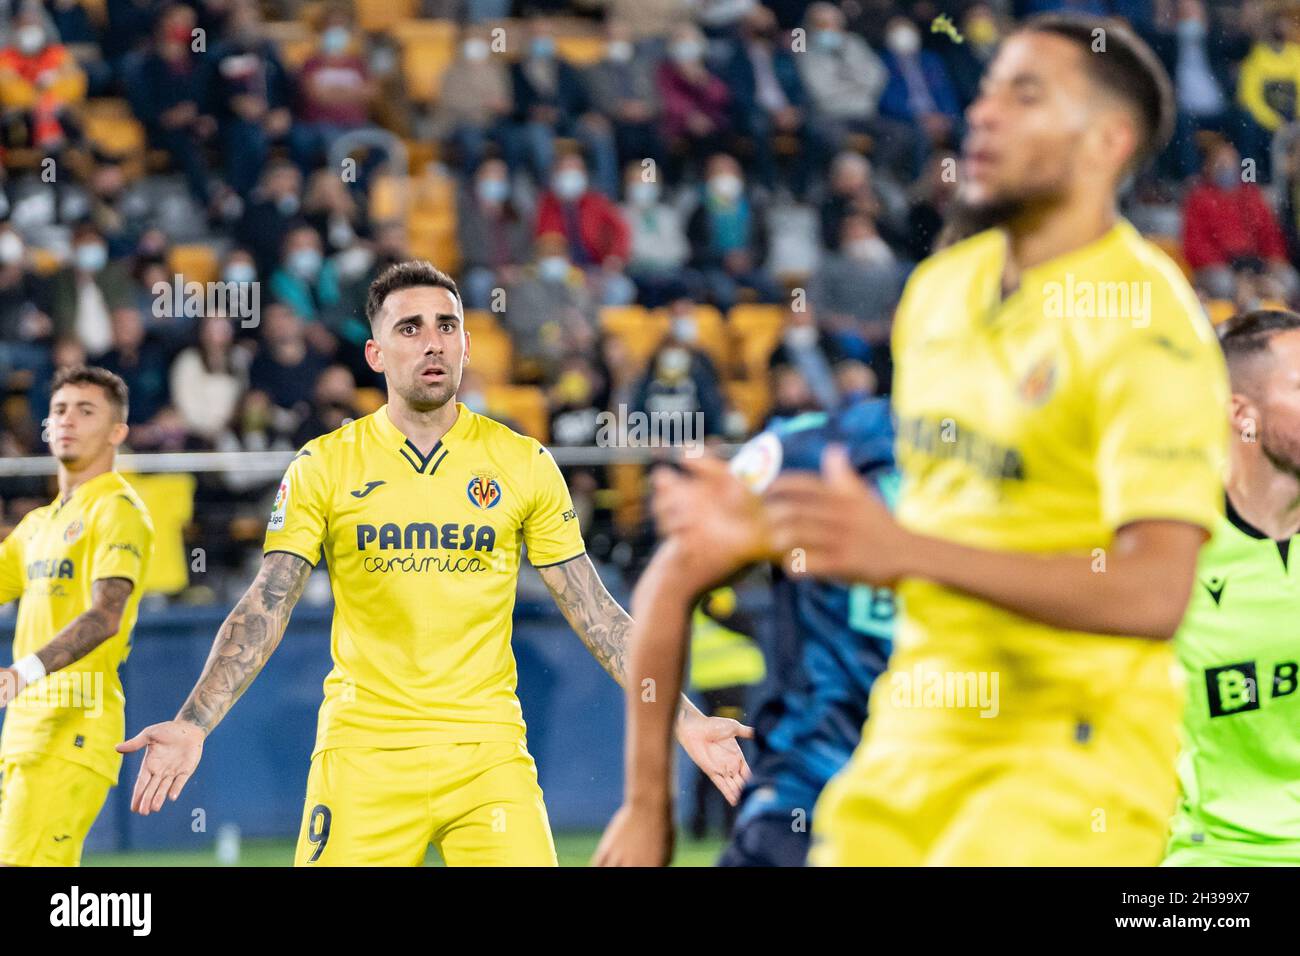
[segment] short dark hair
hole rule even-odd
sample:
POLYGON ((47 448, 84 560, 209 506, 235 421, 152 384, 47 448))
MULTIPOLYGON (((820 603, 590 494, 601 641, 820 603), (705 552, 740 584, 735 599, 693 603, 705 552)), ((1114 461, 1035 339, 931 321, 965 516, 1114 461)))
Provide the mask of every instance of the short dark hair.
POLYGON ((1173 88, 1166 69, 1148 44, 1126 22, 1114 18, 1065 13, 1047 13, 1028 18, 1017 31, 1047 33, 1062 37, 1076 44, 1084 54, 1091 79, 1112 94, 1130 103, 1142 122, 1142 141, 1129 166, 1130 170, 1139 169, 1162 150, 1172 136, 1176 115, 1176 104, 1173 88), (1099 55, 1092 50, 1098 31, 1103 31, 1105 45, 1103 54, 1099 55))
POLYGON ((1247 369, 1252 363, 1248 361, 1262 355, 1267 351, 1274 336, 1284 332, 1300 330, 1300 314, 1286 309, 1257 309, 1236 315, 1221 323, 1217 329, 1219 341, 1227 362, 1234 389, 1241 387, 1247 369))
POLYGON ((375 320, 389 295, 400 290, 416 287, 434 287, 447 289, 464 307, 456 283, 450 276, 425 260, 409 260, 393 264, 384 270, 369 286, 366 303, 366 316, 373 330, 375 320))
POLYGON ((129 389, 124 380, 116 374, 102 367, 80 365, 65 367, 58 370, 53 379, 50 391, 51 398, 64 385, 95 385, 103 389, 119 420, 123 422, 127 421, 129 410, 129 389))

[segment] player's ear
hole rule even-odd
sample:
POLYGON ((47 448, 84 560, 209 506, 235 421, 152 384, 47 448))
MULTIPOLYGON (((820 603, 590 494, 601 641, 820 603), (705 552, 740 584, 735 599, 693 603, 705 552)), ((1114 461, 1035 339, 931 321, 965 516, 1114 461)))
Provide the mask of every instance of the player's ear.
POLYGON ((382 353, 380 348, 373 338, 367 340, 365 347, 365 356, 367 363, 371 370, 377 373, 381 373, 385 372, 382 353))
POLYGON ((1259 421, 1259 414, 1258 409, 1250 397, 1238 392, 1233 392, 1230 396, 1228 411, 1230 423, 1233 435, 1239 440, 1255 440, 1258 431, 1259 421))
POLYGON ((462 367, 466 367, 469 363, 471 335, 469 331, 462 326, 464 338, 464 345, 462 361, 462 367))
POLYGON ((125 441, 129 433, 129 426, 124 422, 116 422, 110 430, 109 441, 115 449, 121 446, 125 441))

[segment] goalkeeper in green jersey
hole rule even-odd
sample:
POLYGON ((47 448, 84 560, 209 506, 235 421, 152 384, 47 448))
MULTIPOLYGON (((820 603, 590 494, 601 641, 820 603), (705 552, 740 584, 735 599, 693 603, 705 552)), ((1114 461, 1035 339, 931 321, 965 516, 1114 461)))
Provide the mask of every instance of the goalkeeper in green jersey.
POLYGON ((1187 677, 1186 742, 1178 764, 1182 793, 1165 865, 1300 865, 1300 606, 1300 545, 1292 547, 1300 527, 1300 315, 1289 311, 1260 310, 1234 317, 1220 327, 1220 341, 1228 363, 1232 390, 1230 412, 1233 431, 1224 518, 1200 553, 1194 592, 1176 641, 1177 655, 1187 677))

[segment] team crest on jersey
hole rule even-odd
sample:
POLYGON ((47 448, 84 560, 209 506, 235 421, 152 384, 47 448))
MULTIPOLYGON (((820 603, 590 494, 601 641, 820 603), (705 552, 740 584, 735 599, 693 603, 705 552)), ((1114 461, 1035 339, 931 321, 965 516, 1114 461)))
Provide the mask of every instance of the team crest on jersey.
POLYGON ((469 499, 478 509, 487 510, 493 508, 500 502, 502 495, 501 486, 491 474, 481 473, 474 476, 467 485, 467 494, 469 499))
POLYGON ((1051 393, 1055 385, 1056 371, 1056 364, 1054 358, 1050 356, 1046 356, 1033 365, 1021 381, 1018 388, 1019 395, 1023 400, 1032 405, 1038 405, 1043 403, 1051 393))
POLYGON ((268 531, 277 531, 283 529, 285 522, 289 492, 289 482, 287 474, 282 480, 277 491, 268 525, 268 531))
POLYGON ((78 519, 70 523, 66 528, 63 535, 63 539, 66 544, 72 544, 79 538, 85 528, 82 520, 78 519))

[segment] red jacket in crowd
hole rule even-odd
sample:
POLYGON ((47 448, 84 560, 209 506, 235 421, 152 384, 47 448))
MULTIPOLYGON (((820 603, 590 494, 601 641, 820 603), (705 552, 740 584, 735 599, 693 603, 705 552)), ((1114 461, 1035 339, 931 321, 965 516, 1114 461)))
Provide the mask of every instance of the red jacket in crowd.
MULTIPOLYGON (((630 252, 630 230, 617 207, 601 193, 590 189, 577 199, 577 216, 578 238, 592 265, 599 265, 608 257, 615 256, 626 262, 630 252)), ((552 190, 547 190, 541 198, 538 209, 535 236, 553 232, 563 234, 571 244, 573 239, 568 228, 561 201, 552 190)))
POLYGON ((1252 256, 1268 261, 1285 261, 1287 257, 1286 243, 1278 221, 1255 184, 1243 183, 1226 190, 1203 180, 1190 191, 1184 205, 1183 253, 1189 265, 1196 270, 1216 266, 1230 266, 1235 258, 1252 256))

